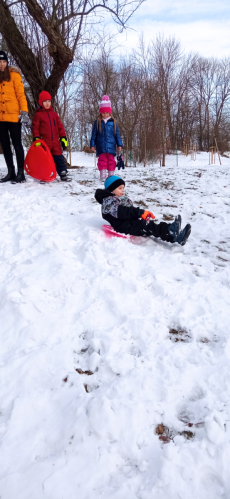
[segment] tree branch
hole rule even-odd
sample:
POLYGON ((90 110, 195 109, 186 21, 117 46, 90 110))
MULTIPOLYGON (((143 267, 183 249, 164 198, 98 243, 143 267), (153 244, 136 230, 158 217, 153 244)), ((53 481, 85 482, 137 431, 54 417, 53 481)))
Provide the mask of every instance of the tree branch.
POLYGON ((46 78, 43 70, 38 60, 24 39, 15 22, 10 12, 9 8, 4 0, 0 0, 0 30, 12 55, 21 69, 26 79, 30 86, 33 97, 36 103, 36 101, 40 90, 46 78), (36 75, 36 85, 35 82, 35 73, 36 75))
POLYGON ((82 26, 84 13, 87 3, 88 0, 85 0, 84 2, 83 13, 81 18, 80 21, 78 29, 77 37, 76 37, 73 48, 73 54, 74 54, 76 47, 80 37, 80 34, 82 26))
MULTIPOLYGON (((85 13, 83 8, 83 12, 72 13, 67 16, 64 18, 64 22, 65 22, 75 17, 80 16, 86 16, 88 15, 96 9, 98 8, 102 8, 108 11, 112 14, 118 19, 120 24, 124 27, 124 23, 125 24, 120 18, 117 12, 105 5, 101 4, 98 4, 94 6, 86 12, 85 13)), ((63 21, 63 19, 58 20, 58 24, 61 24, 63 21)), ((142 0, 144 1, 146 0, 142 0)))
POLYGON ((32 17, 40 27, 41 29, 48 39, 50 43, 56 47, 56 54, 52 52, 52 56, 55 60, 59 58, 59 60, 67 58, 69 59, 69 63, 72 62, 73 57, 72 56, 72 52, 69 47, 66 46, 62 37, 56 31, 49 21, 47 19, 42 8, 40 6, 36 0, 24 0, 25 3, 29 12, 32 17))

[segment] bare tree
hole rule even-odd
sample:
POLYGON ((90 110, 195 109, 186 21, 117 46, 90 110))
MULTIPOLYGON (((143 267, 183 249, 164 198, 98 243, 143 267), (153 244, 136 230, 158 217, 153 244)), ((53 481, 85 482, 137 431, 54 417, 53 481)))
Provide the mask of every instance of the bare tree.
POLYGON ((219 60, 203 58, 196 54, 183 55, 180 45, 173 39, 158 37, 147 46, 141 38, 139 45, 129 57, 115 58, 109 37, 103 36, 100 44, 98 38, 94 46, 85 58, 81 66, 82 72, 69 68, 60 86, 57 96, 57 102, 70 138, 71 147, 80 149, 89 144, 93 122, 98 114, 98 107, 103 94, 108 93, 112 102, 113 113, 118 122, 123 141, 127 164, 132 151, 132 157, 146 164, 161 158, 164 165, 167 153, 174 152, 176 148, 185 151, 185 145, 188 152, 190 145, 196 144, 200 150, 208 150, 210 145, 214 145, 214 135, 216 135, 219 149, 223 152, 229 149, 230 137, 230 110, 229 106, 230 86, 230 59, 219 60))
POLYGON ((50 92, 52 97, 56 96, 61 81, 67 69, 74 58, 76 52, 89 38, 89 30, 95 22, 101 22, 104 16, 109 14, 120 29, 125 29, 130 18, 144 0, 51 0, 0 0, 0 31, 8 47, 16 62, 20 67, 30 87, 32 99, 36 103, 39 92, 44 89, 50 92))

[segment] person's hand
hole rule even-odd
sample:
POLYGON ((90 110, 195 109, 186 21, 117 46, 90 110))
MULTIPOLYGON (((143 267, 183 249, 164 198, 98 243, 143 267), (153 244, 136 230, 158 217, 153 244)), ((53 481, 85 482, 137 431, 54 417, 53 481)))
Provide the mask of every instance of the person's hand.
POLYGON ((121 151, 121 147, 118 147, 118 151, 120 152, 121 151))
POLYGON ((146 210, 145 209, 144 214, 141 215, 141 218, 145 220, 147 220, 149 218, 155 219, 155 217, 150 211, 146 210))
MULTIPOLYGON (((38 141, 36 140, 41 140, 41 138, 39 137, 35 137, 34 139, 33 137, 33 142, 38 141)), ((36 147, 41 145, 41 142, 37 142, 35 145, 36 147)))
POLYGON ((65 136, 60 139, 60 140, 63 151, 65 151, 67 148, 68 144, 67 137, 65 136))
POLYGON ((21 115, 19 117, 22 124, 26 125, 30 125, 31 123, 28 113, 24 111, 21 111, 21 115))
POLYGON ((95 147, 91 147, 92 152, 95 152, 95 147))

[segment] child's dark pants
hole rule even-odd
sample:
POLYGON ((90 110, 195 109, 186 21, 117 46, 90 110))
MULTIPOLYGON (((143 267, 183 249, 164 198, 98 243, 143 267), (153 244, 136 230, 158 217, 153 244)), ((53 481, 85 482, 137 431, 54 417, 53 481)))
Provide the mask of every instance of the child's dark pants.
POLYGON ((153 236, 158 238, 158 237, 164 241, 171 242, 173 242, 173 237, 169 232, 168 228, 170 224, 164 223, 166 222, 161 222, 157 224, 153 221, 146 222, 145 220, 139 220, 139 219, 134 221, 130 221, 129 231, 128 232, 130 235, 146 237, 153 236))
POLYGON ((53 155, 53 157, 56 167, 57 172, 60 176, 60 173, 67 170, 63 155, 53 155))

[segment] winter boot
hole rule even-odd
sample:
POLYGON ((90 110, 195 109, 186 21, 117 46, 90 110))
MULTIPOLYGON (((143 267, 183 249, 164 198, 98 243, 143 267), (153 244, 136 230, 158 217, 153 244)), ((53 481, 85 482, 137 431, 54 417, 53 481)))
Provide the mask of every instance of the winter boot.
POLYGON ((17 175, 13 181, 12 179, 12 184, 21 183, 25 182, 26 181, 24 173, 24 168, 19 166, 17 175))
POLYGON ((191 225, 189 224, 187 224, 183 230, 180 233, 175 242, 177 242, 181 245, 184 246, 186 243, 190 235, 191 231, 191 225))
POLYGON ((61 181, 68 181, 67 175, 67 171, 65 170, 64 170, 60 173, 60 177, 61 181))
POLYGON ((107 173, 106 169, 102 169, 101 171, 100 169, 100 179, 103 183, 105 181, 107 177, 107 173))
POLYGON ((115 170, 113 171, 108 171, 108 177, 115 175, 115 170))
POLYGON ((16 176, 14 166, 12 167, 14 168, 9 168, 8 166, 8 173, 5 177, 0 180, 1 184, 2 183, 15 180, 16 178, 16 176))
POLYGON ((178 242, 177 239, 179 237, 181 229, 181 224, 182 222, 181 215, 179 215, 175 218, 174 222, 170 225, 168 227, 169 234, 173 237, 173 242, 178 242))

